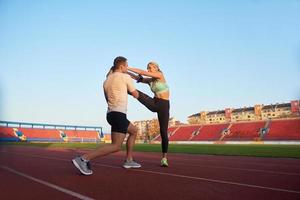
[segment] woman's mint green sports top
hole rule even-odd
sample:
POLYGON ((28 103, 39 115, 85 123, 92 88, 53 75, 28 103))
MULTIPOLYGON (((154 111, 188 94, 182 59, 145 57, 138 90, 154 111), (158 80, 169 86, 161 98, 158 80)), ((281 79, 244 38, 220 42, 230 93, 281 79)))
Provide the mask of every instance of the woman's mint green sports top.
POLYGON ((156 80, 155 81, 151 81, 149 84, 152 92, 157 94, 160 93, 168 91, 169 89, 168 85, 166 83, 156 80))

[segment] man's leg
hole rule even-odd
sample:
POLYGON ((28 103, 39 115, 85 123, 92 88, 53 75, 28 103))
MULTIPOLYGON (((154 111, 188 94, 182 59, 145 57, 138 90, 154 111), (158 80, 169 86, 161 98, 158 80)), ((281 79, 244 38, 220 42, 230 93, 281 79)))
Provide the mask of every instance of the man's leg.
POLYGON ((108 154, 116 152, 121 150, 121 147, 126 135, 123 133, 113 132, 111 136, 112 136, 112 142, 113 143, 102 146, 95 150, 83 155, 82 158, 89 161, 90 160, 95 159, 93 158, 104 156, 108 154))
POLYGON ((132 160, 133 156, 132 157, 133 147, 134 147, 137 134, 138 131, 136 127, 131 123, 130 122, 127 132, 129 133, 129 137, 128 137, 126 145, 127 150, 126 154, 127 152, 127 159, 128 161, 132 160))
POLYGON ((91 169, 89 160, 94 159, 94 158, 104 156, 108 154, 116 152, 120 150, 123 142, 125 138, 125 134, 123 133, 113 132, 112 135, 112 144, 110 144, 100 147, 97 149, 88 153, 83 155, 83 156, 72 159, 72 162, 75 166, 82 174, 86 175, 90 175, 93 173, 91 169))
POLYGON ((133 160, 133 156, 132 155, 133 149, 135 142, 135 141, 137 134, 137 129, 131 122, 128 127, 127 132, 129 133, 129 137, 128 137, 126 145, 127 151, 126 150, 127 156, 127 158, 124 164, 123 163, 123 167, 127 169, 132 168, 140 168, 141 166, 141 165, 133 160))

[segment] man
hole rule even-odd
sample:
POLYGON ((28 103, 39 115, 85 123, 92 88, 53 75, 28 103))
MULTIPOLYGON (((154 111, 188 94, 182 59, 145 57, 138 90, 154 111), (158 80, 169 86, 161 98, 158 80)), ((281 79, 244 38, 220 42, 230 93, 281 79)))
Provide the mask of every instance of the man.
POLYGON ((138 93, 136 90, 132 80, 127 73, 127 68, 128 66, 127 59, 123 57, 115 58, 113 67, 111 69, 112 73, 109 73, 103 85, 105 97, 108 105, 107 118, 108 123, 111 125, 111 133, 112 143, 101 147, 95 150, 83 155, 79 157, 74 158, 72 161, 76 168, 78 168, 81 173, 85 175, 90 175, 93 173, 90 166, 90 160, 95 159, 93 158, 104 156, 121 150, 121 147, 127 133, 130 133, 126 143, 127 153, 127 158, 123 165, 124 168, 139 168, 142 166, 133 160, 132 153, 137 133, 137 128, 128 120, 126 115, 127 111, 127 105, 128 93, 137 99, 138 93))

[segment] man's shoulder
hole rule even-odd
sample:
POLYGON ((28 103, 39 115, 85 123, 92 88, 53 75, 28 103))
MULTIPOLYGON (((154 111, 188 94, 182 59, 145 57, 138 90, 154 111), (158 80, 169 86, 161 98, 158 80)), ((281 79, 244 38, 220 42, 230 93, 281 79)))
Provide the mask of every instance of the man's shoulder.
POLYGON ((131 79, 131 78, 129 74, 125 73, 123 73, 125 78, 132 80, 131 79))
POLYGON ((125 77, 131 77, 126 73, 118 72, 114 72, 107 77, 110 77, 118 76, 125 77))
POLYGON ((119 72, 115 75, 125 80, 126 81, 131 80, 130 74, 129 76, 127 73, 123 73, 119 72))
POLYGON ((127 73, 117 72, 115 73, 119 75, 119 76, 130 77, 127 73))
POLYGON ((129 75, 126 73, 115 72, 113 73, 112 74, 108 76, 104 82, 105 84, 105 82, 118 81, 122 80, 126 82, 131 81, 131 79, 130 75, 129 75))

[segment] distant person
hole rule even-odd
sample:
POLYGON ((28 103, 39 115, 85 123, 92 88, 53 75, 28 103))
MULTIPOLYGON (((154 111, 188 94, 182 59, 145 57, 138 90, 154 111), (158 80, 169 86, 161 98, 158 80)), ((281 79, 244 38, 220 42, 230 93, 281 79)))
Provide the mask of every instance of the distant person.
POLYGON ((132 152, 136 137, 137 133, 137 128, 128 120, 126 115, 127 111, 127 103, 128 93, 137 99, 138 93, 135 87, 131 78, 127 73, 127 68, 128 66, 127 59, 123 57, 118 57, 114 59, 114 64, 103 85, 105 97, 108 105, 108 109, 106 118, 108 122, 111 126, 111 133, 112 143, 107 145, 102 146, 95 150, 85 154, 79 157, 74 158, 72 161, 76 168, 78 168, 81 173, 85 175, 90 175, 93 173, 91 168, 90 161, 95 158, 104 156, 121 150, 121 147, 127 132, 129 135, 126 145, 127 149, 127 158, 123 165, 124 168, 139 168, 142 166, 133 160, 132 152))
POLYGON ((151 111, 157 113, 159 122, 160 130, 160 134, 162 141, 161 146, 162 144, 162 152, 161 167, 169 167, 167 157, 169 141, 168 136, 169 112, 170 108, 169 97, 169 88, 163 73, 160 69, 159 65, 154 62, 149 62, 147 66, 147 71, 142 70, 136 68, 128 67, 129 73, 133 79, 137 80, 137 82, 141 82, 149 85, 151 89, 154 94, 154 98, 152 98, 142 92, 138 90, 138 100, 151 111))

